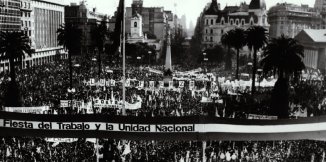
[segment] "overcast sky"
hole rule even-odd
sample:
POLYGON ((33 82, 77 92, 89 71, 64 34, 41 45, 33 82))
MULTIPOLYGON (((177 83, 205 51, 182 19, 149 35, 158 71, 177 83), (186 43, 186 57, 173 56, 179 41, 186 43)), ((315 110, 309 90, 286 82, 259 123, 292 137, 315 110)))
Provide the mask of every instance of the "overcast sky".
MULTIPOLYGON (((175 13, 180 17, 185 14, 187 19, 188 25, 190 21, 196 22, 196 20, 200 13, 209 1, 210 2, 212 0, 144 0, 144 7, 164 7, 165 10, 170 10, 175 13), (176 7, 173 5, 176 4, 176 7)), ((110 15, 113 15, 120 0, 87 0, 88 7, 91 8, 96 7, 99 12, 110 15)), ((265 0, 268 8, 274 5, 279 2, 295 3, 299 5, 302 4, 307 4, 312 7, 314 4, 315 0, 265 0)), ((249 4, 251 0, 217 0, 221 5, 223 10, 225 5, 238 5, 244 1, 249 4)), ((126 0, 126 6, 129 7, 131 6, 132 0, 126 0)), ((78 3, 82 0, 70 0, 72 2, 76 2, 78 3)))

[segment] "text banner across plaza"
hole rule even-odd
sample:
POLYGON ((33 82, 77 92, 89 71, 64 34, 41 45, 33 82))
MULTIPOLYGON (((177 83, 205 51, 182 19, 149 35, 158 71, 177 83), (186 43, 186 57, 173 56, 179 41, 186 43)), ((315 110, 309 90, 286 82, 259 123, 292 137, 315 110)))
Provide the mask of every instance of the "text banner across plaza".
POLYGON ((0 136, 33 136, 42 137, 65 138, 111 138, 137 140, 148 140, 152 139, 161 140, 265 140, 297 140, 301 139, 324 140, 326 135, 326 116, 321 117, 281 120, 251 120, 225 119, 213 117, 193 116, 195 117, 159 117, 155 118, 147 117, 131 117, 100 115, 58 115, 36 114, 29 114, 5 112, 0 112, 0 136))

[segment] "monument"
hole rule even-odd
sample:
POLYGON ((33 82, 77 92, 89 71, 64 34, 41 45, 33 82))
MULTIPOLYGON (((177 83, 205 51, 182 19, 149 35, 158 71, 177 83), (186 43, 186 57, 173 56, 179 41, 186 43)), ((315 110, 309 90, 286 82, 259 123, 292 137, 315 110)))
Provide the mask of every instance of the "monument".
POLYGON ((165 60, 164 73, 164 83, 169 83, 167 82, 172 81, 173 71, 172 67, 171 50, 171 40, 170 31, 168 31, 167 42, 166 56, 165 60))

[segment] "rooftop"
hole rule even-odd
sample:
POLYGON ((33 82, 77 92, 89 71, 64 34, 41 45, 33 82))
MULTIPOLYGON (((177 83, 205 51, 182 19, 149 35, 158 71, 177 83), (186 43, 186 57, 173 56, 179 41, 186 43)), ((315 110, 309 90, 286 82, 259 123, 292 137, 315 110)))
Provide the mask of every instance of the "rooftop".
POLYGON ((325 44, 326 40, 326 29, 318 29, 320 30, 314 29, 304 29, 303 32, 304 32, 315 42, 324 42, 325 44))

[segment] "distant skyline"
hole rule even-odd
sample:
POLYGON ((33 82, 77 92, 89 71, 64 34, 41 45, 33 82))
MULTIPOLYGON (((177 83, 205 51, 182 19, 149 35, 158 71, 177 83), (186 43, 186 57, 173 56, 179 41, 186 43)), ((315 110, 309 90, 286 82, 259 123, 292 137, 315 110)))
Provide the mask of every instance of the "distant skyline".
MULTIPOLYGON (((144 7, 164 7, 165 10, 171 10, 172 12, 177 14, 179 18, 183 15, 186 15, 187 23, 188 27, 191 20, 195 24, 198 17, 208 2, 211 2, 211 0, 144 0, 144 7), (176 7, 173 5, 176 4, 176 7)), ((116 10, 117 6, 118 6, 119 0, 87 0, 86 3, 89 9, 96 7, 98 12, 112 16, 116 10)), ((283 2, 289 3, 298 4, 296 5, 306 4, 313 8, 315 0, 265 0, 268 9, 278 3, 285 3, 283 2)), ((226 5, 231 6, 238 5, 242 2, 249 4, 251 0, 217 0, 221 5, 222 10, 226 5)), ((131 7, 132 0, 126 0, 126 7, 131 7)), ((69 0, 74 3, 78 3, 82 0, 69 0)))

